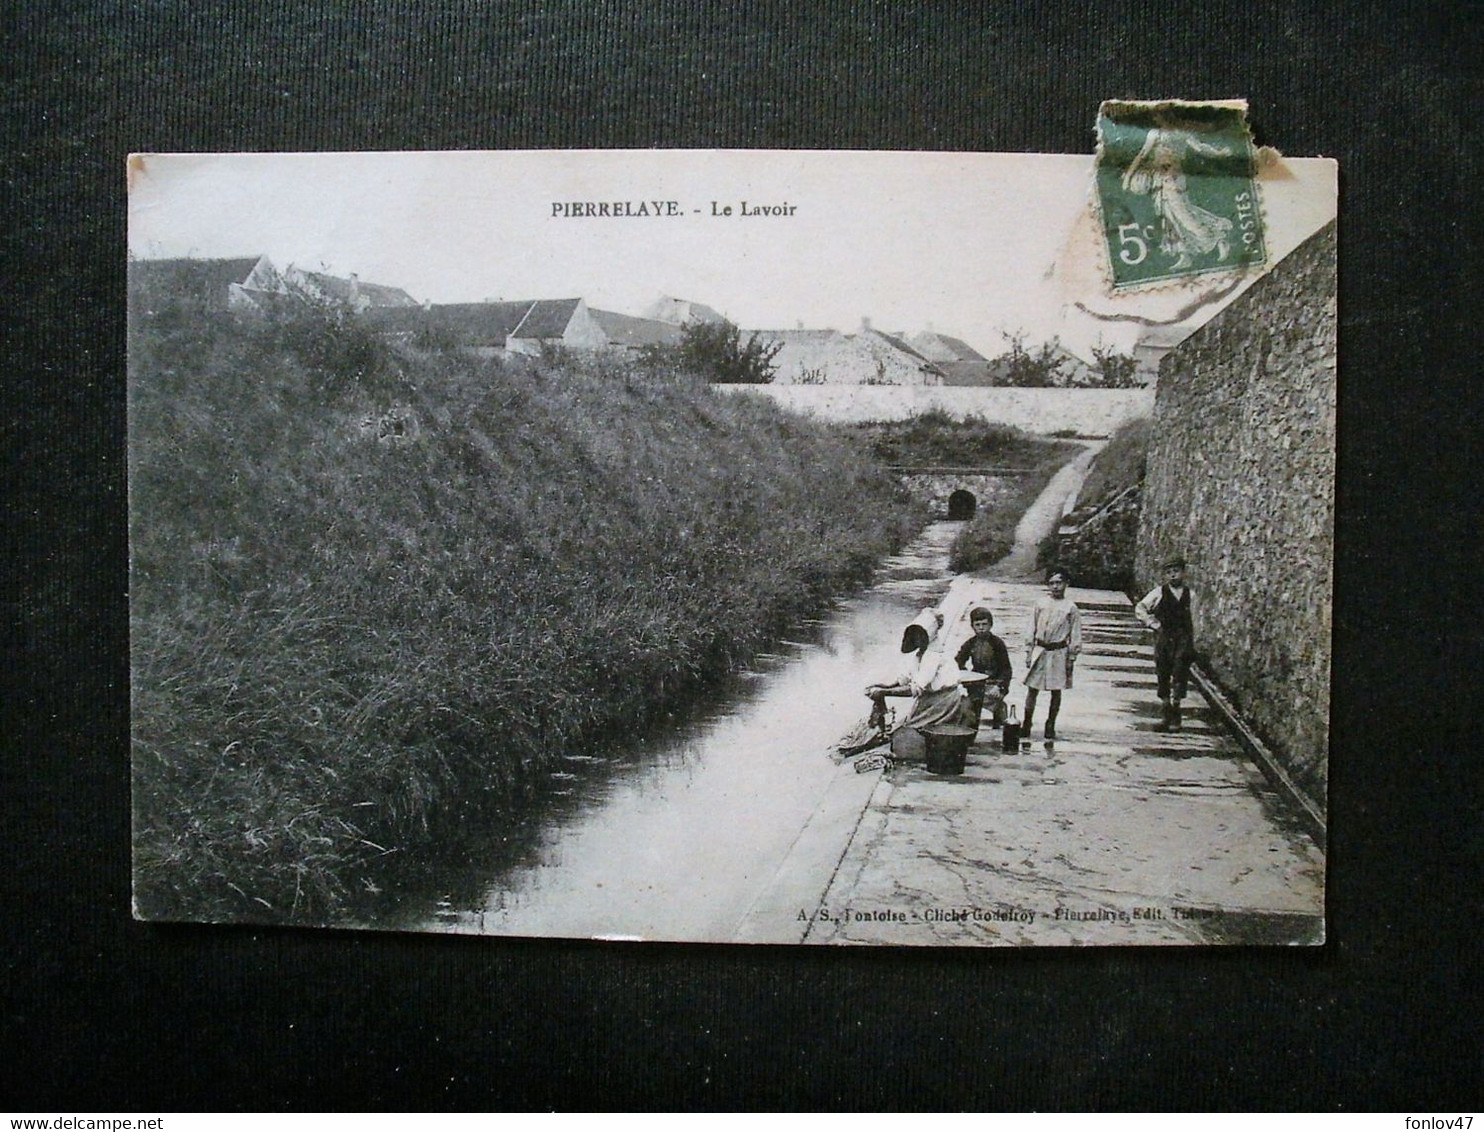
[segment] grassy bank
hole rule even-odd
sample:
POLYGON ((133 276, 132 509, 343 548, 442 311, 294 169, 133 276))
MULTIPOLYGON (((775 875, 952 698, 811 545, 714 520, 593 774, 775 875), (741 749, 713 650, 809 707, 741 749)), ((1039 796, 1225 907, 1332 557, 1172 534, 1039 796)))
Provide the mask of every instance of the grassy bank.
POLYGON ((940 410, 932 410, 904 420, 856 425, 855 430, 878 460, 885 464, 911 468, 934 467, 998 467, 1037 471, 1044 465, 1061 466, 1057 454, 1076 452, 1076 446, 1049 441, 1011 426, 987 422, 977 418, 960 419, 940 410))
POLYGON ((333 312, 247 323, 136 290, 131 296, 130 421, 136 902, 146 916, 327 921, 354 887, 373 884, 377 859, 410 849, 463 806, 518 800, 564 751, 621 729, 639 727, 748 656, 792 620, 859 582, 915 529, 916 518, 858 446, 756 399, 717 397, 699 380, 612 361, 536 360, 521 363, 396 354, 333 312))
POLYGON ((1144 477, 1151 423, 1149 419, 1143 418, 1121 426, 1097 454, 1088 470, 1078 502, 1076 514, 1083 515, 1092 513, 1128 487, 1142 483, 1144 477))
POLYGON ((1129 489, 1143 484, 1151 423, 1147 418, 1128 423, 1116 431, 1091 464, 1076 509, 1067 517, 1073 522, 1087 524, 1065 539, 1052 532, 1038 548, 1038 564, 1048 566, 1056 562, 1067 567, 1080 584, 1123 591, 1133 586, 1133 562, 1139 522, 1139 499, 1129 497, 1091 523, 1085 522, 1129 489))

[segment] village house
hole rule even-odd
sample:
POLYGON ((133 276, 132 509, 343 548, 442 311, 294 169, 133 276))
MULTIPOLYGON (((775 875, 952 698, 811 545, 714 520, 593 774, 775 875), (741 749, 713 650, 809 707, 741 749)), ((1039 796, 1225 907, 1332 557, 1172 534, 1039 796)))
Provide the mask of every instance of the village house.
POLYGON ((872 359, 875 371, 874 378, 867 378, 864 383, 935 386, 944 384, 944 374, 941 368, 920 353, 899 336, 872 329, 868 320, 862 320, 861 330, 853 338, 872 359))
POLYGON ((682 326, 669 322, 591 308, 589 313, 605 334, 609 346, 615 349, 635 351, 649 347, 670 344, 679 340, 683 332, 682 326))
POLYGON ((699 302, 662 296, 644 312, 644 318, 679 326, 695 322, 710 323, 726 323, 730 321, 714 309, 699 302))
POLYGON ((1194 332, 1185 322, 1172 325, 1152 325, 1143 329, 1131 352, 1136 364, 1136 377, 1143 385, 1155 385, 1163 358, 1194 332))
POLYGON ((1058 384, 1065 386, 1084 386, 1098 383, 1101 379, 1100 371, 1094 366, 1058 343, 1057 348, 1057 355, 1060 365, 1058 376, 1058 384))
MULTIPOLYGON (((142 299, 146 304, 167 299, 207 310, 224 311, 236 306, 235 292, 266 260, 265 256, 252 257, 206 258, 130 259, 128 269, 131 285, 139 288, 142 299)), ((147 309, 140 313, 155 313, 147 309)))
MULTIPOLYGON (((355 272, 344 278, 325 273, 309 271, 289 265, 282 274, 282 281, 288 290, 299 294, 312 301, 342 303, 358 314, 374 308, 411 308, 419 305, 406 291, 396 287, 361 281, 355 272)), ((242 285, 245 292, 254 285, 251 278, 242 285)), ((265 256, 260 266, 266 265, 271 272, 271 267, 265 256)))
POLYGON ((501 301, 473 303, 433 304, 410 308, 371 308, 364 312, 369 322, 389 339, 420 349, 462 349, 485 357, 504 352, 538 356, 544 348, 599 349, 609 346, 609 339, 582 299, 501 301))
POLYGON ((504 352, 508 338, 529 310, 531 302, 428 303, 416 308, 380 308, 366 311, 362 317, 389 341, 420 350, 459 349, 483 356, 504 352))
POLYGON ((266 254, 248 257, 135 260, 130 266, 135 278, 163 288, 176 297, 190 297, 209 309, 258 312, 306 303, 339 302, 358 312, 385 307, 414 308, 418 303, 401 288, 360 281, 354 273, 346 279, 321 272, 310 272, 290 265, 280 270, 266 254))
POLYGON ((953 386, 985 386, 998 384, 997 377, 1002 378, 1003 370, 961 339, 928 329, 906 338, 907 343, 940 369, 944 376, 943 384, 953 386))
POLYGON ((286 280, 266 254, 259 257, 247 273, 229 286, 228 303, 231 309, 239 311, 263 311, 286 300, 293 301, 298 295, 290 289, 286 280))
POLYGON ((531 302, 525 315, 506 339, 506 349, 515 353, 538 355, 548 346, 572 349, 599 349, 609 345, 606 334, 590 313, 585 300, 577 299, 539 300, 531 302))
POLYGON ((750 332, 762 343, 781 347, 773 360, 776 371, 773 384, 821 384, 939 385, 944 383, 943 371, 899 337, 871 329, 868 320, 864 320, 858 333, 847 334, 831 329, 761 330, 750 332))

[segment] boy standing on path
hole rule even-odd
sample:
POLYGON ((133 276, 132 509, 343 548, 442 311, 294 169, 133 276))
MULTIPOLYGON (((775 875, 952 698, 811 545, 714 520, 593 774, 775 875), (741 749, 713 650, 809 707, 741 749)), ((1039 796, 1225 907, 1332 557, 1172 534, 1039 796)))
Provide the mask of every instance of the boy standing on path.
POLYGON ((1039 690, 1050 690, 1050 703, 1043 736, 1048 744, 1056 738, 1055 725, 1061 704, 1062 690, 1072 688, 1074 664, 1082 646, 1080 612, 1076 604, 1065 596, 1070 578, 1065 570, 1055 569, 1047 576, 1048 595, 1038 601, 1034 609, 1028 643, 1026 684, 1028 688, 1022 733, 1028 742, 1039 690))
POLYGON ((1162 705, 1162 720, 1154 729, 1163 732, 1179 732, 1182 728, 1181 703, 1186 693, 1194 650, 1194 639, 1190 592, 1184 581, 1185 559, 1177 555, 1163 564, 1163 584, 1154 588, 1136 604, 1134 611, 1138 618, 1155 631, 1155 658, 1158 694, 1162 705))

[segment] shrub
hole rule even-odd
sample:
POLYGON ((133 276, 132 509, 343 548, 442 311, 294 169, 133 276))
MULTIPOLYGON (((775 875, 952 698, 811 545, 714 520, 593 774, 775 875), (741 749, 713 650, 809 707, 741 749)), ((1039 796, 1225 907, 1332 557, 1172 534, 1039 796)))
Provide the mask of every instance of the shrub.
POLYGON ((763 384, 771 382, 776 372, 773 360, 782 348, 782 343, 768 344, 753 334, 744 342, 738 327, 728 322, 691 322, 685 326, 678 342, 647 347, 643 355, 650 368, 661 370, 670 369, 695 375, 712 383, 763 384))
POLYGON ((1010 348, 1000 361, 1004 375, 1003 385, 1019 387, 1047 387, 1065 384, 1067 360, 1056 340, 1044 343, 1032 350, 1027 349, 1025 335, 1018 332, 1010 337, 1010 348))
POLYGON ((1149 441, 1152 424, 1148 418, 1141 418, 1121 426, 1098 453, 1090 466, 1078 500, 1078 507, 1092 509, 1102 506, 1125 488, 1141 483, 1144 479, 1149 441))
POLYGON ((1093 374, 1088 383, 1092 387, 1107 388, 1137 388, 1142 384, 1137 378, 1137 361, 1131 354, 1123 354, 1100 344, 1093 348, 1094 364, 1093 374))

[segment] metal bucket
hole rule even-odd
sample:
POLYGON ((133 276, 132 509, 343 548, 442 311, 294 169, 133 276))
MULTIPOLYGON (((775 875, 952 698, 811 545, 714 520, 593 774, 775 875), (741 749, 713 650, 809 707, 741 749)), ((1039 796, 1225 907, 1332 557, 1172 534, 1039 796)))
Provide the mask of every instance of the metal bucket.
POLYGON ((968 727, 946 724, 929 729, 924 732, 926 743, 926 769, 931 773, 943 775, 956 775, 964 772, 967 752, 976 731, 968 727))

